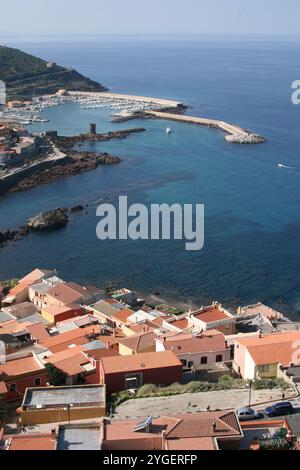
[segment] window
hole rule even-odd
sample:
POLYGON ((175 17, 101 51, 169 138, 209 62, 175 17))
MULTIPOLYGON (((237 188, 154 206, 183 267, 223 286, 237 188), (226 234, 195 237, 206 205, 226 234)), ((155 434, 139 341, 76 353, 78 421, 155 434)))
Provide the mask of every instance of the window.
POLYGON ((201 364, 207 364, 208 362, 208 358, 206 357, 202 357, 201 360, 201 364))
POLYGON ((181 362, 184 367, 186 367, 187 363, 187 361, 183 359, 182 358, 181 362))
POLYGON ((125 377, 125 389, 135 389, 140 388, 143 384, 143 375, 142 373, 138 373, 136 374, 126 374, 125 377))
POLYGON ((41 385, 41 378, 35 378, 34 381, 34 386, 36 387, 40 387, 41 385))
POLYGON ((263 366, 259 366, 259 372, 264 373, 268 373, 269 371, 269 365, 261 365, 263 366))
POLYGON ((192 368, 194 364, 194 363, 195 362, 191 361, 189 362, 188 363, 188 368, 192 368))
POLYGON ((14 384, 10 384, 9 387, 9 392, 13 392, 11 393, 17 392, 17 386, 14 382, 14 384))
POLYGON ((223 361, 223 356, 221 355, 217 355, 216 358, 216 362, 218 363, 223 361))

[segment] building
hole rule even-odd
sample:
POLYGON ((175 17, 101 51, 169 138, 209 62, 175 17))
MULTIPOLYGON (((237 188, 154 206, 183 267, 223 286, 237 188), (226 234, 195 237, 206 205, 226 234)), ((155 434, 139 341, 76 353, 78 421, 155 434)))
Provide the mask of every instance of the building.
POLYGON ((57 323, 77 317, 85 314, 84 308, 77 304, 72 304, 64 306, 52 305, 46 306, 42 309, 41 313, 42 317, 48 321, 50 326, 56 325, 57 323))
POLYGON ((0 365, 0 382, 4 383, 7 390, 5 397, 6 401, 13 401, 22 398, 27 388, 32 387, 47 386, 47 373, 45 368, 37 358, 33 355, 23 358, 11 360, 4 364, 0 365))
POLYGON ((240 336, 235 340, 234 355, 234 369, 241 375, 243 379, 272 378, 276 378, 279 373, 279 367, 288 369, 293 364, 299 363, 299 357, 300 331, 287 331, 285 332, 273 333, 265 335, 260 334, 250 335, 246 337, 240 336))
POLYGON ((201 365, 218 363, 230 361, 231 350, 228 346, 223 334, 215 330, 209 330, 201 333, 191 334, 177 334, 173 336, 162 336, 156 339, 156 351, 172 351, 182 363, 184 370, 190 370, 193 368, 201 365))
POLYGON ((286 443, 288 449, 295 449, 295 438, 296 434, 294 434, 293 429, 289 422, 290 418, 277 418, 279 419, 257 420, 240 423, 244 435, 240 445, 240 450, 250 450, 254 451, 263 450, 267 445, 268 450, 278 450, 277 447, 278 441, 281 441, 281 444, 286 443), (272 443, 274 447, 272 448, 272 443))
POLYGON ((47 423, 68 422, 97 418, 105 416, 106 412, 106 406, 105 387, 100 385, 82 385, 80 386, 59 387, 27 388, 20 410, 20 423, 24 426, 47 423))
POLYGON ((70 282, 68 283, 60 283, 56 285, 46 292, 45 301, 45 307, 52 306, 66 306, 70 305, 74 303, 79 304, 88 304, 93 301, 93 292, 87 288, 83 287, 76 283, 70 282))
POLYGON ((52 352, 53 354, 70 348, 88 343, 98 338, 102 330, 101 326, 96 325, 92 325, 85 328, 78 328, 54 336, 41 342, 42 346, 52 352))
POLYGON ((45 303, 46 297, 46 293, 52 288, 56 285, 64 282, 62 279, 55 275, 51 275, 44 278, 40 281, 29 286, 29 298, 30 302, 34 304, 39 311, 41 311, 45 303))
POLYGON ((119 339, 119 355, 128 355, 141 353, 152 352, 156 351, 155 341, 156 335, 153 331, 149 331, 144 333, 132 335, 123 339, 119 339))
POLYGON ((32 433, 28 434, 6 435, 0 441, 0 450, 13 451, 52 451, 56 450, 56 436, 55 431, 54 433, 42 434, 38 434, 32 433))
POLYGON ((19 280, 18 284, 10 290, 9 294, 3 299, 3 304, 7 305, 16 304, 24 302, 29 301, 29 286, 41 281, 42 279, 46 277, 54 274, 54 272, 52 271, 36 269, 30 273, 23 278, 19 280))
POLYGON ((235 316, 221 306, 218 302, 214 302, 211 306, 203 307, 201 309, 194 311, 190 310, 189 313, 170 318, 163 322, 162 326, 170 331, 179 332, 185 331, 196 332, 214 329, 219 331, 225 335, 230 335, 235 333, 235 323, 236 319, 235 316))
POLYGON ((237 310, 237 314, 240 316, 256 315, 260 315, 271 321, 279 320, 283 318, 283 314, 271 308, 260 302, 255 304, 254 304, 243 307, 239 307, 237 310))
POLYGON ((100 362, 100 383, 105 384, 108 394, 128 389, 136 389, 145 384, 168 385, 176 382, 180 382, 182 373, 182 365, 173 352, 167 351, 158 353, 154 352, 123 356, 102 358, 100 362))
MULTIPOLYGON (((124 305, 117 301, 113 299, 107 299, 105 300, 101 300, 94 304, 89 307, 91 311, 92 311, 94 315, 101 323, 106 325, 111 328, 115 328, 117 325, 117 323, 120 324, 126 323, 126 319, 130 316, 128 310, 124 305), (125 322, 123 318, 118 319, 114 316, 121 312, 124 308, 126 317, 125 322)), ((132 313, 134 312, 130 311, 132 315, 132 313)))
POLYGON ((4 312, 16 319, 22 319, 28 317, 37 313, 37 309, 35 305, 34 305, 30 302, 24 302, 22 303, 14 304, 8 307, 6 307, 2 308, 2 312, 4 312))
POLYGON ((172 416, 164 416, 154 419, 151 417, 143 420, 111 420, 105 419, 103 423, 102 446, 102 450, 111 451, 120 450, 161 450, 165 451, 196 450, 238 450, 243 437, 243 433, 236 415, 234 411, 217 411, 219 412, 195 413, 172 416))

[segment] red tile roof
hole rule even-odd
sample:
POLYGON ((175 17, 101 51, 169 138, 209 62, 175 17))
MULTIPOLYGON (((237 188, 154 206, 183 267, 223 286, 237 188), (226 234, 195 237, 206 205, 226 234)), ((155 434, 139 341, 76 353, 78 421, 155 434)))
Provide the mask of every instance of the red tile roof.
POLYGON ((0 375, 2 371, 4 376, 11 377, 15 377, 32 372, 38 372, 44 370, 44 369, 34 357, 31 356, 26 358, 16 359, 8 362, 4 364, 0 365, 0 375))
POLYGON ((188 328, 189 327, 189 323, 187 318, 183 318, 183 319, 172 321, 171 325, 174 326, 179 329, 183 330, 188 328))
POLYGON ((206 309, 203 311, 200 310, 195 312, 192 312, 192 315, 199 320, 204 321, 202 322, 208 323, 223 320, 230 318, 226 313, 221 310, 220 309, 211 307, 211 308, 206 309))
POLYGON ((119 310, 114 314, 112 315, 112 319, 115 320, 122 321, 120 322, 126 323, 127 319, 134 313, 133 311, 127 308, 124 309, 120 310, 119 310))
POLYGON ((28 285, 33 284, 40 280, 41 279, 46 275, 51 273, 52 271, 41 269, 39 269, 37 268, 27 275, 21 279, 20 280, 19 282, 21 283, 25 283, 28 285))
POLYGON ((279 364, 279 363, 288 367, 293 361, 292 357, 296 350, 294 346, 295 342, 300 341, 300 331, 286 331, 278 333, 273 333, 260 336, 258 335, 244 338, 240 336, 236 341, 236 343, 242 345, 248 349, 248 351, 256 365, 279 364))
MULTIPOLYGON (((134 428, 141 420, 121 420, 105 422, 104 437, 108 444, 104 447, 109 449, 109 442, 126 440, 139 441, 145 440, 148 449, 149 441, 159 446, 157 437, 162 436, 162 432, 165 431, 166 450, 215 450, 215 439, 242 438, 242 432, 238 420, 234 411, 220 411, 216 412, 193 413, 171 416, 162 416, 152 421, 149 432, 145 433, 144 431, 134 432, 134 428)), ((152 448, 159 450, 157 446, 152 448)), ((161 448, 164 443, 161 442, 161 448)))
POLYGON ((7 450, 14 451, 31 451, 40 450, 51 451, 55 450, 56 446, 56 440, 51 438, 51 434, 21 434, 23 435, 4 436, 8 442, 8 446, 7 450))
POLYGON ((48 360, 48 362, 53 364, 57 368, 59 369, 69 376, 72 376, 80 374, 84 372, 83 365, 91 363, 90 362, 90 360, 84 355, 80 352, 77 354, 75 354, 71 357, 58 361, 53 361, 53 359, 51 356, 48 360))
POLYGON ((66 332, 60 334, 52 337, 51 338, 40 342, 43 346, 53 352, 58 352, 67 349, 68 345, 74 344, 78 345, 85 344, 89 341, 88 336, 92 334, 99 334, 100 336, 101 331, 101 327, 97 325, 92 325, 94 326, 89 326, 85 328, 77 328, 73 330, 66 332))
POLYGON ((62 283, 56 285, 50 289, 47 293, 47 297, 53 298, 56 302, 66 306, 76 302, 80 300, 84 296, 87 294, 87 291, 82 287, 74 283, 62 283))
POLYGON ((225 338, 223 334, 215 330, 210 330, 197 335, 193 334, 181 334, 173 336, 167 336, 164 338, 161 336, 159 341, 163 342, 165 350, 172 350, 175 354, 188 353, 192 353, 212 351, 220 351, 226 348, 225 338))
POLYGON ((44 325, 41 323, 34 323, 36 324, 26 325, 26 328, 29 332, 31 336, 39 341, 46 340, 50 338, 50 336, 44 325))
POLYGON ((174 353, 170 351, 165 352, 151 352, 125 356, 111 357, 104 358, 100 361, 102 361, 103 368, 106 374, 115 373, 122 373, 133 370, 133 371, 149 369, 158 369, 167 367, 178 366, 182 366, 182 363, 178 359, 174 353))
POLYGON ((146 349, 148 349, 153 346, 154 348, 155 344, 155 340, 156 336, 154 332, 150 330, 150 332, 132 335, 126 338, 122 339, 119 340, 119 344, 123 345, 135 352, 137 353, 146 349))

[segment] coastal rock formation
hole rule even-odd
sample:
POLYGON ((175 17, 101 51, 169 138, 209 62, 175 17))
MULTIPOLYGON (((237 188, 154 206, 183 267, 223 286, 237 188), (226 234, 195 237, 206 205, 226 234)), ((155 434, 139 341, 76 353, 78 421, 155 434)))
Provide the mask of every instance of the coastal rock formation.
POLYGON ((105 153, 97 154, 93 152, 73 152, 69 154, 68 160, 60 165, 52 166, 32 174, 19 181, 10 188, 8 192, 11 193, 26 191, 36 187, 52 183, 74 175, 80 174, 80 173, 93 170, 102 165, 116 165, 121 162, 121 158, 105 153))
POLYGON ((9 230, 10 229, 0 232, 0 246, 1 246, 9 241, 10 241, 14 240, 17 234, 17 232, 13 230, 9 230))
POLYGON ((67 216, 68 209, 64 208, 60 208, 54 210, 43 212, 32 218, 27 221, 27 226, 31 229, 40 231, 57 229, 65 227, 69 221, 68 214, 67 216))
POLYGON ((250 134, 243 134, 245 135, 237 134, 233 134, 225 136, 225 140, 230 143, 243 144, 256 144, 263 143, 265 142, 265 138, 257 134, 253 134, 249 133, 250 134))
POLYGON ((76 205, 78 206, 75 206, 70 209, 70 213, 78 213, 83 211, 84 210, 84 206, 80 205, 76 205))

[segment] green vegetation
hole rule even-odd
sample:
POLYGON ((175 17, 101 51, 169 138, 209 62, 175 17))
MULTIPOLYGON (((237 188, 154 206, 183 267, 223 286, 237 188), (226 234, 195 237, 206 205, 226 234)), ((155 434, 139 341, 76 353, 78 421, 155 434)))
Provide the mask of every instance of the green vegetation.
POLYGON ((287 439, 283 438, 281 439, 270 439, 262 441, 259 441, 260 446, 260 450, 265 450, 263 451, 272 450, 288 450, 291 446, 287 439))
POLYGON ((0 287, 3 288, 3 294, 6 295, 7 295, 10 290, 18 284, 18 280, 16 279, 11 279, 13 280, 1 281, 0 282, 0 287))
POLYGON ((146 384, 139 389, 135 395, 128 391, 124 391, 111 395, 111 401, 115 407, 128 400, 133 399, 167 396, 180 395, 186 393, 193 393, 215 391, 234 389, 240 389, 245 388, 246 382, 241 379, 236 379, 229 376, 222 376, 217 383, 196 381, 193 381, 186 384, 175 383, 166 387, 162 387, 152 384, 146 384))
POLYGON ((34 93, 38 95, 54 93, 59 89, 86 91, 104 91, 105 87, 100 84, 85 77, 73 69, 68 69, 45 61, 16 49, 0 46, 0 79, 6 83, 8 96, 9 99, 31 99, 34 93))
POLYGON ((274 379, 264 379, 256 380, 253 384, 253 388, 256 390, 262 390, 280 388, 283 390, 285 390, 289 388, 288 384, 282 379, 278 378, 274 379))
POLYGON ((50 385, 55 386, 61 386, 65 385, 67 376, 64 372, 57 368, 52 364, 48 362, 45 366, 45 367, 47 371, 50 385))
POLYGON ((0 399, 0 424, 2 420, 3 421, 7 413, 7 407, 5 402, 3 401, 5 400, 0 399))
MULTIPOLYGON (((193 393, 239 389, 246 389, 247 381, 239 378, 235 378, 225 375, 219 378, 218 382, 192 381, 186 384, 175 383, 166 387, 162 387, 152 384, 147 384, 138 389, 135 395, 129 391, 123 391, 111 395, 110 400, 110 404, 116 407, 129 400, 134 399, 156 397, 180 395, 187 393, 193 393)), ((280 388, 284 390, 288 388, 288 385, 281 379, 277 379, 273 380, 258 380, 253 383, 253 388, 257 390, 280 388)))

